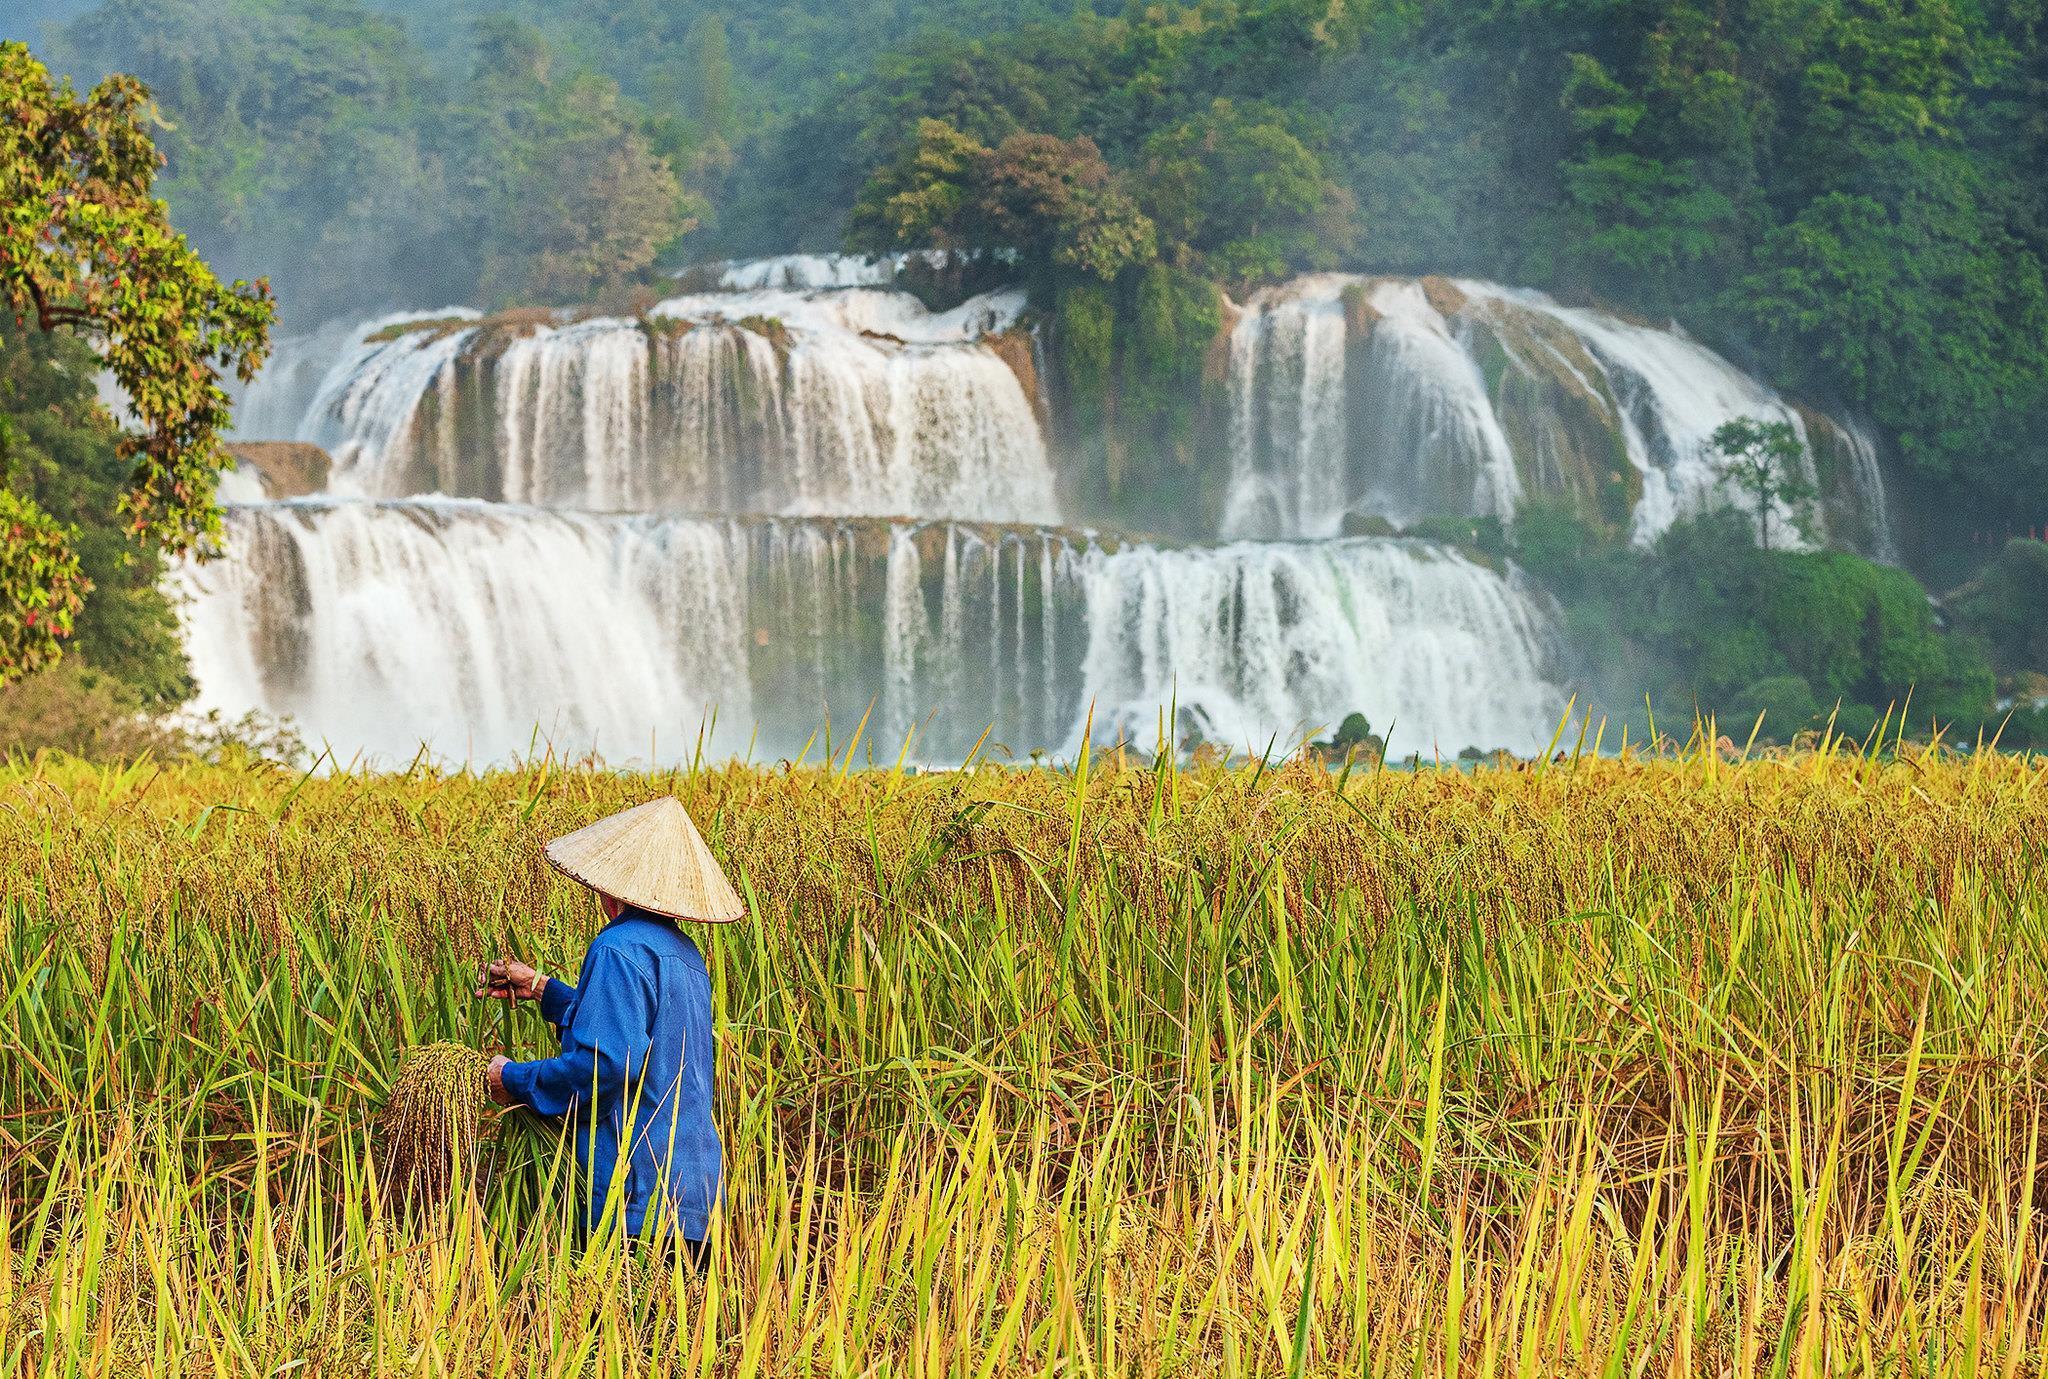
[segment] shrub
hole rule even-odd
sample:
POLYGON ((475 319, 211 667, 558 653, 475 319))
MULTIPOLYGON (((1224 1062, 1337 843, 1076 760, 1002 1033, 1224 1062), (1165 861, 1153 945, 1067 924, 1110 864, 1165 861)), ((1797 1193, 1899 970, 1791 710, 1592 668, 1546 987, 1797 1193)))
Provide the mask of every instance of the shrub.
POLYGON ((1763 551, 1752 543, 1749 522, 1739 513, 1718 511, 1675 526, 1651 549, 1603 547, 1585 520, 1562 508, 1531 506, 1514 524, 1515 551, 1527 569, 1546 582, 1565 607, 1567 627, 1603 698, 1620 705, 1639 703, 1646 692, 1662 702, 1692 703, 1732 724, 1767 709, 1766 736, 1784 738, 1840 707, 1836 730, 1862 736, 1886 706, 1910 707, 1910 725, 1974 728, 1989 708, 1994 688, 1990 669, 1972 638, 1944 634, 1923 587, 1907 572, 1840 552, 1763 551))
POLYGON ((146 751, 162 754, 184 747, 182 735, 146 715, 134 688, 76 658, 67 658, 56 666, 0 688, 0 757, 49 749, 92 758, 133 757, 146 751))
POLYGON ((1757 724, 1760 737, 1775 741, 1787 741, 1797 733, 1813 726, 1823 711, 1807 681, 1795 675, 1778 675, 1753 682, 1734 698, 1730 710, 1732 717, 1721 724, 1722 731, 1740 740, 1757 724))
POLYGON ((2008 674, 2025 670, 2048 671, 2048 620, 2041 615, 2048 606, 2048 542, 2013 539, 1970 582, 1950 594, 1945 604, 1960 625, 1983 637, 1998 670, 2008 674))
POLYGON ((61 655, 88 586, 68 541, 74 534, 29 499, 0 488, 0 685, 53 664, 61 655))

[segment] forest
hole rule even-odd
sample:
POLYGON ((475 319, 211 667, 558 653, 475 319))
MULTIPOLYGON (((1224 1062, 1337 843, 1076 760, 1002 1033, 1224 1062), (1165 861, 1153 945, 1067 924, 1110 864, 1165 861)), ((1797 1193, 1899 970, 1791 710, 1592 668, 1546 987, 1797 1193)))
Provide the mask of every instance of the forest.
MULTIPOLYGON (((622 300, 692 261, 795 250, 949 248, 953 268, 920 288, 936 301, 1002 276, 1027 283, 1078 446, 1100 447, 1104 485, 1171 493, 1225 294, 1312 269, 1483 276, 1683 329, 1791 396, 1867 418, 1883 437, 1908 574, 1843 554, 1758 550, 1713 514, 1639 550, 1559 513, 1532 511, 1509 532, 1469 532, 1546 579, 1609 692, 1788 722, 1873 720, 1917 686, 1923 708, 1965 735, 2006 725, 2010 744, 2048 731, 2037 675, 2048 668, 2027 613, 2048 589, 2048 229, 2048 12, 2038 0, 1736 0, 1260 1, 1108 4, 788 0, 740 12, 688 0, 640 0, 588 15, 530 0, 459 0, 427 14, 354 0, 33 0, 11 35, 82 85, 111 70, 139 75, 157 101, 162 195, 194 248, 225 277, 269 279, 284 331, 396 304, 504 305, 622 300)), ((130 599, 80 633, 85 657, 160 701, 180 683, 152 581, 106 571, 99 603, 130 599)), ((37 397, 82 386, 55 346, 9 357, 7 482, 42 499, 27 445, 99 454, 87 421, 35 440, 37 397)), ((65 482, 91 487, 96 461, 65 482)))

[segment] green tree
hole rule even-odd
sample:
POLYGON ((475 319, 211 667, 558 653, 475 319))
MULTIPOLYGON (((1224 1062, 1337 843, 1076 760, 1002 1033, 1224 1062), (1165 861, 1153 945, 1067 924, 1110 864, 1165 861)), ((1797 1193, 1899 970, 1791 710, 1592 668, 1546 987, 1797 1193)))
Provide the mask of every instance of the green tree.
POLYGON ((692 119, 705 135, 723 140, 731 133, 734 110, 734 74, 726 25, 723 15, 713 12, 699 16, 690 27, 685 43, 692 80, 686 96, 686 106, 692 119))
POLYGON ((1987 168, 1956 150, 1902 144, 1859 181, 1857 191, 1830 191, 1805 204, 1790 221, 1768 231, 1757 248, 1755 269, 1741 284, 1745 313, 1757 320, 1780 377, 1809 386, 1834 388, 1872 413, 1896 437, 1907 462, 1932 479, 1969 476, 1981 487, 2002 471, 2006 481, 2033 482, 2048 474, 2048 465, 2025 441, 2028 417, 2048 406, 2048 274, 2006 225, 2008 191, 1986 184, 1987 168))
POLYGON ((120 428, 96 394, 97 359, 88 344, 65 332, 46 332, 0 319, 0 502, 33 503, 61 528, 65 551, 76 562, 79 597, 65 651, 119 682, 136 702, 159 708, 183 701, 193 690, 172 606, 162 587, 163 560, 157 553, 133 541, 114 518, 114 509, 130 469, 119 453, 120 428))
POLYGON ((1993 653, 2000 670, 2008 673, 2030 671, 2048 675, 2048 576, 2048 543, 2030 539, 2008 541, 1972 580, 1946 597, 1945 606, 1965 627, 1982 637, 1993 653))
POLYGON ((906 246, 968 252, 982 248, 987 229, 980 221, 980 165, 990 150, 942 119, 927 117, 917 122, 913 141, 895 159, 878 167, 863 186, 848 215, 848 244, 855 249, 881 253, 906 246))
MULTIPOLYGON (((170 224, 165 206, 150 193, 160 160, 148 134, 148 92, 131 77, 110 77, 81 98, 15 42, 0 46, 0 293, 15 316, 32 319, 40 331, 76 331, 125 394, 139 427, 120 436, 116 451, 129 470, 117 506, 128 531, 144 548, 181 552, 200 546, 219 529, 214 484, 227 457, 219 437, 231 418, 220 369, 251 379, 264 356, 274 309, 265 283, 222 285, 170 224)), ((0 537, 10 584, 0 598, 22 612, 17 623, 0 622, 0 681, 54 656, 55 648, 26 616, 41 606, 56 612, 76 589, 76 569, 58 548, 59 527, 18 497, 0 537)))
POLYGON ((611 79, 587 72, 559 77, 554 53, 536 29, 509 19, 495 18, 478 28, 478 60, 454 124, 461 131, 458 181, 467 194, 466 221, 480 266, 476 291, 486 302, 586 300, 641 278, 665 249, 696 226, 704 208, 684 190, 669 160, 656 151, 640 119, 611 79))
POLYGON ((1565 60, 1559 100, 1573 139, 1557 166, 1560 200, 1535 262, 1551 265, 1569 282, 1662 305, 1676 301, 1700 275, 1719 276, 1741 265, 1744 208, 1757 193, 1753 151, 1760 94, 1741 80, 1742 56, 1726 16, 1681 0, 1650 5, 1640 28, 1626 21, 1592 40, 1596 51, 1570 51, 1565 60))
POLYGON ((895 159, 875 170, 855 204, 849 220, 849 243, 857 249, 938 248, 972 255, 1013 254, 1028 276, 1050 282, 1048 276, 1074 272, 1108 283, 1127 267, 1151 261, 1156 252, 1155 231, 1091 140, 1019 132, 990 149, 941 119, 920 120, 914 141, 895 159))
POLYGON ((1027 264, 1043 263, 1080 272, 1104 282, 1114 280, 1125 268, 1150 262, 1156 255, 1155 230, 1092 141, 1084 136, 1065 141, 1046 134, 1020 133, 1009 136, 981 162, 979 182, 980 210, 992 247, 1014 249, 1027 264))
POLYGON ((1615 703, 1639 702, 1646 691, 1660 703, 1685 702, 1732 722, 1768 708, 1767 735, 1789 734, 1843 704, 1848 726, 1872 721, 1876 710, 1910 704, 1912 724, 1973 725, 1984 718, 1993 692, 1992 674, 1971 638, 1946 635, 1937 625, 1926 592, 1910 573, 1845 553, 1766 550, 1750 543, 1747 515, 1719 510, 1673 526, 1651 549, 1588 550, 1555 515, 1526 534, 1517 522, 1518 551, 1558 593, 1577 639, 1602 651, 1594 664, 1598 691, 1615 703), (1549 561, 1562 562, 1563 578, 1553 577, 1549 561))
POLYGON ((1804 444, 1792 423, 1784 421, 1766 422, 1746 417, 1727 421, 1714 432, 1710 443, 1720 460, 1721 474, 1741 489, 1755 511, 1758 547, 1770 550, 1773 511, 1782 509, 1795 529, 1804 533, 1808 521, 1806 507, 1816 492, 1803 476, 1804 444))
POLYGON ((1353 199, 1327 177, 1321 158, 1290 131, 1271 108, 1218 98, 1201 112, 1156 133, 1146 141, 1140 176, 1145 206, 1157 226, 1163 250, 1185 268, 1201 264, 1227 282, 1246 283, 1275 278, 1297 267, 1332 267, 1357 236, 1353 199))
POLYGON ((399 20, 367 12, 357 0, 280 4, 268 0, 105 0, 58 34, 45 55, 50 67, 76 76, 123 71, 142 79, 165 116, 152 135, 166 162, 156 188, 198 254, 224 274, 269 277, 296 328, 309 327, 334 313, 394 303, 432 303, 464 295, 473 279, 472 261, 453 237, 455 221, 446 174, 443 94, 399 20))

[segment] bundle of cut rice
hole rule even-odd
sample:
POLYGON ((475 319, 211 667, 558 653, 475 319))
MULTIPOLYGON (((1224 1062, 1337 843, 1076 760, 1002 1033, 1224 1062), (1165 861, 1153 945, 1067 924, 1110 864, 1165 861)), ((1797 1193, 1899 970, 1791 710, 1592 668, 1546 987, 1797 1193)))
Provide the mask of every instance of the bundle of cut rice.
POLYGON ((470 1181, 475 1170, 482 1112, 487 1101, 486 1072, 489 1061, 483 1053, 460 1043, 438 1042, 408 1050, 401 1063, 390 1096, 379 1117, 387 1189, 400 1200, 434 1206, 446 1200, 454 1181, 470 1181))

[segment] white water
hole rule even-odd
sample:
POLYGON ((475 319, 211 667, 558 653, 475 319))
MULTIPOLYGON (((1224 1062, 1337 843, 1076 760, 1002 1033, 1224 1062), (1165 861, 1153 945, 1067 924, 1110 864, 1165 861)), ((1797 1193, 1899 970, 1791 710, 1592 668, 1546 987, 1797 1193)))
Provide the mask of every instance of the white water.
MULTIPOLYGON (((293 438, 309 440, 326 448, 335 463, 329 484, 338 493, 378 496, 395 481, 392 472, 413 442, 420 401, 474 335, 474 328, 418 329, 381 340, 378 336, 415 320, 472 318, 474 314, 452 311, 404 313, 368 323, 323 376, 293 438)), ((262 392, 253 386, 248 399, 259 409, 267 404, 262 392)))
MULTIPOLYGON (((857 287, 884 287, 892 284, 907 268, 920 267, 935 270, 945 269, 954 256, 943 250, 920 250, 877 255, 815 254, 791 254, 753 260, 736 260, 707 266, 721 288, 738 291, 769 289, 818 290, 857 287)), ((995 256, 996 262, 1014 264, 1014 252, 1000 250, 995 256)), ((677 276, 701 278, 707 270, 700 267, 677 276)))
POLYGON ((1633 534, 1638 541, 1652 540, 1681 516, 1696 513, 1726 493, 1710 443, 1713 433, 1725 422, 1745 417, 1791 423, 1804 439, 1802 418, 1775 392, 1692 339, 1674 323, 1660 329, 1639 325, 1599 311, 1561 306, 1542 293, 1500 288, 1490 284, 1461 282, 1459 287, 1477 297, 1515 303, 1558 320, 1573 331, 1605 369, 1611 391, 1621 404, 1621 421, 1630 462, 1643 477, 1643 493, 1634 513, 1633 534))
POLYGON ((1233 484, 1226 501, 1223 529, 1225 536, 1335 536, 1346 505, 1345 322, 1337 293, 1314 293, 1255 298, 1228 341, 1232 415, 1233 484))
POLYGON ((1860 501, 1858 515, 1867 537, 1867 554, 1877 561, 1895 565, 1901 562, 1884 482, 1879 464, 1877 443, 1867 427, 1860 419, 1853 418, 1840 428, 1854 477, 1853 487, 1860 501))
POLYGON ((248 385, 229 384, 234 398, 234 436, 241 439, 266 440, 298 437, 313 400, 338 357, 350 348, 369 327, 346 321, 331 321, 307 332, 274 336, 269 357, 255 382, 248 385))
MULTIPOLYGON (((497 358, 495 416, 502 476, 497 496, 511 501, 596 510, 644 510, 662 503, 650 445, 651 350, 648 336, 635 322, 601 318, 559 327, 542 326, 508 344, 497 358)), ((376 490, 387 495, 406 491, 401 483, 387 481, 376 490)))
POLYGON ((1371 337, 1363 409, 1369 430, 1361 439, 1367 458, 1367 506, 1401 524, 1444 509, 1511 518, 1522 491, 1507 438, 1489 402, 1483 375, 1452 327, 1430 304, 1418 284, 1403 282, 1377 284, 1367 299, 1380 314, 1371 337), (1458 481, 1459 465, 1470 472, 1468 481, 1458 481))
POLYGON ((1364 539, 1310 544, 1245 542, 1192 552, 1132 548, 1087 570, 1088 648, 1081 676, 1095 700, 1097 731, 1151 744, 1162 705, 1177 705, 1180 733, 1257 754, 1276 737, 1281 749, 1360 710, 1396 751, 1454 756, 1464 746, 1540 748, 1556 724, 1568 696, 1555 679, 1559 645, 1548 607, 1520 585, 1446 548, 1415 542, 1364 539))
POLYGON ((290 715, 311 740, 393 762, 426 745, 439 756, 482 763, 525 753, 539 740, 621 761, 685 756, 715 705, 721 750, 793 751, 828 714, 845 729, 875 702, 874 728, 891 748, 916 729, 916 755, 948 760, 994 722, 994 742, 1072 751, 1091 703, 1098 737, 1154 745, 1159 707, 1176 699, 1183 729, 1232 747, 1283 746, 1360 709, 1403 750, 1541 746, 1563 705, 1550 613, 1514 581, 1426 543, 1368 540, 1167 550, 1137 544, 1113 551, 1060 531, 779 519, 603 517, 474 502, 285 502, 229 509, 228 558, 178 571, 201 708, 290 715))
MULTIPOLYGON (((993 293, 936 314, 905 294, 858 289, 826 292, 767 289, 686 295, 657 306, 650 326, 617 317, 521 326, 506 339, 483 327, 391 332, 397 317, 367 324, 341 348, 295 422, 274 433, 323 443, 335 457, 334 492, 374 498, 440 494, 599 510, 772 511, 811 514, 893 514, 1044 523, 1059 519, 1052 466, 1033 405, 1013 371, 979 337, 1013 326, 1024 303, 1020 293, 993 293), (464 418, 488 417, 487 434, 464 438, 464 418), (487 379, 488 397, 463 398, 487 379)), ((274 390, 251 389, 243 432, 289 413, 307 366, 298 352, 274 390)))
MULTIPOLYGON (((729 648, 703 636, 675 637, 654 593, 635 578, 635 554, 616 527, 595 519, 510 513, 476 504, 403 507, 283 504, 229 511, 229 558, 179 572, 192 598, 184 617, 203 708, 291 715, 312 741, 331 745, 344 760, 359 752, 401 761, 425 742, 452 759, 488 761, 524 752, 537 736, 565 750, 644 756, 672 733, 671 754, 698 725, 708 705, 701 687, 736 684, 720 657, 729 648)), ((715 601, 732 558, 713 528, 662 533, 667 582, 709 592, 713 626, 728 625, 715 601)))
MULTIPOLYGON (((1323 273, 1262 290, 1248 300, 1230 338, 1232 474, 1222 524, 1226 535, 1325 537, 1339 531, 1346 513, 1377 515, 1403 526, 1431 513, 1511 517, 1525 496, 1524 475, 1555 472, 1557 460, 1539 449, 1555 428, 1531 425, 1539 453, 1515 455, 1502 399, 1489 389, 1474 327, 1491 317, 1546 320, 1576 343, 1592 373, 1532 332, 1541 359, 1516 362, 1569 379, 1607 414, 1642 485, 1630 528, 1636 541, 1651 541, 1679 518, 1729 498, 1708 443, 1720 424, 1741 417, 1788 421, 1805 436, 1804 420, 1781 396, 1671 325, 1650 328, 1595 310, 1562 306, 1544 294, 1462 279, 1445 286, 1465 303, 1439 308, 1415 281, 1323 273), (1370 334, 1361 349, 1347 343, 1343 299, 1347 288, 1361 293, 1370 310, 1370 334)), ((1891 547, 1882 481, 1868 437, 1852 428, 1858 505, 1874 530, 1867 546, 1881 558, 1891 547)), ((1826 536, 1824 517, 1816 511, 1816 540, 1826 536)))
POLYGON ((769 289, 812 290, 889 285, 913 259, 937 266, 944 261, 944 255, 936 251, 871 256, 796 254, 730 262, 719 266, 718 281, 721 287, 737 291, 769 289))
MULTIPOLYGON (((1230 473, 1221 545, 1173 549, 1064 531, 1039 405, 988 337, 1018 327, 1023 295, 993 292, 938 314, 885 285, 905 261, 799 257, 729 266, 641 318, 418 313, 290 339, 240 406, 240 436, 315 440, 334 454, 333 501, 246 504, 229 511, 229 558, 177 572, 203 707, 291 715, 312 739, 398 761, 426 743, 441 756, 487 763, 526 752, 537 740, 622 761, 681 757, 715 709, 718 750, 794 751, 828 715, 841 734, 866 712, 879 741, 936 762, 955 758, 993 722, 996 744, 1072 752, 1092 709, 1097 737, 1151 747, 1169 702, 1176 735, 1259 752, 1363 711, 1399 754, 1546 743, 1566 699, 1552 608, 1518 578, 1425 542, 1338 538, 1350 513, 1406 524, 1435 513, 1510 515, 1531 495, 1583 474, 1588 424, 1642 480, 1631 529, 1643 541, 1720 494, 1704 441, 1731 416, 1783 417, 1826 440, 1861 543, 1881 558, 1891 550, 1876 448, 1864 431, 1801 413, 1686 336, 1494 285, 1315 276, 1265 290, 1249 300, 1228 341, 1230 473)), ((261 485, 238 472, 223 492, 255 500, 261 485)))

